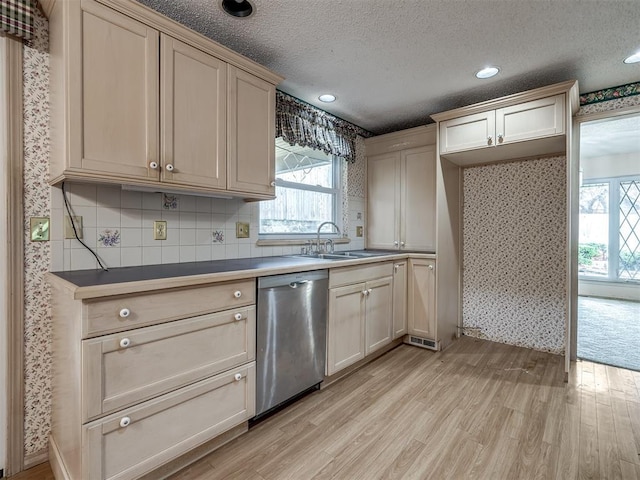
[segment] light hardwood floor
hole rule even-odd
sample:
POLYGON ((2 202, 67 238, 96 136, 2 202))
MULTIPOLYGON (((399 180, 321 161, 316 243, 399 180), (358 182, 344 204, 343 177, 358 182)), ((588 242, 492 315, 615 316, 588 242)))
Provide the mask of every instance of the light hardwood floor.
MULTIPOLYGON (((563 358, 531 350, 464 337, 446 351, 438 353, 403 345, 328 388, 310 395, 294 405, 256 426, 244 435, 173 476, 172 480, 240 479, 245 480, 396 479, 584 479, 640 479, 640 373, 587 362, 577 362, 568 383, 563 382, 563 358)), ((19 480, 52 478, 27 474, 12 477, 19 480)))

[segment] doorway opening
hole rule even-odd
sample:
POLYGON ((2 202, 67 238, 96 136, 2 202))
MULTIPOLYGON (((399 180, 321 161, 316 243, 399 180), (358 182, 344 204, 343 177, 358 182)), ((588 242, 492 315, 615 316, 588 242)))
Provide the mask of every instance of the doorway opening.
POLYGON ((577 357, 592 361, 640 371, 640 270, 640 112, 582 122, 580 126, 580 187, 579 210, 578 279, 577 357))

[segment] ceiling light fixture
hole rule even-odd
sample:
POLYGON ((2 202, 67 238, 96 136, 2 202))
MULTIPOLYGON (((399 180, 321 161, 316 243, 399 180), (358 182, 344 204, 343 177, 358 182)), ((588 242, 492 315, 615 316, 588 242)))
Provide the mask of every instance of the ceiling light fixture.
POLYGON ((334 102, 336 100, 336 96, 331 94, 323 94, 318 97, 318 98, 321 102, 328 103, 334 102))
POLYGON ((626 64, 631 64, 640 62, 640 51, 639 51, 634 54, 626 58, 625 58, 623 62, 626 64))
POLYGON ((478 71, 475 75, 477 78, 481 79, 485 79, 490 78, 498 74, 500 70, 498 67, 487 67, 478 71))
POLYGON ((253 12, 254 9, 252 4, 247 0, 222 0, 220 4, 221 8, 228 14, 232 16, 242 18, 250 16, 253 12))

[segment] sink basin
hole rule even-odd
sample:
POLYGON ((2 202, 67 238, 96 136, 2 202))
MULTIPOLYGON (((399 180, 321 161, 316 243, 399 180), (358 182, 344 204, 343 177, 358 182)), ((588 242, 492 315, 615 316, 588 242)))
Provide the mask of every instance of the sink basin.
POLYGON ((296 257, 309 258, 313 258, 329 260, 339 260, 352 259, 373 257, 387 254, 383 252, 352 251, 337 251, 339 252, 327 253, 315 253, 292 255, 296 257))

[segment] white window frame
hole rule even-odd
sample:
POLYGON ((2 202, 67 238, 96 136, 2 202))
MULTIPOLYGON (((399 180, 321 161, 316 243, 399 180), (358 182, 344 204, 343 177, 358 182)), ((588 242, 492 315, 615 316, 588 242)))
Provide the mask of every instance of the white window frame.
MULTIPOLYGON (((342 174, 343 170, 342 165, 343 159, 336 156, 332 156, 333 168, 333 188, 309 185, 286 181, 276 178, 275 183, 276 187, 285 187, 299 190, 333 194, 334 198, 333 210, 332 214, 333 218, 327 219, 322 221, 332 221, 339 227, 341 234, 337 233, 334 228, 327 226, 323 228, 319 238, 329 238, 334 239, 341 238, 343 230, 342 193, 342 174)), ((308 240, 317 238, 317 232, 295 233, 284 233, 280 232, 270 233, 265 233, 259 232, 258 240, 299 240, 303 243, 308 240)), ((260 228, 261 220, 261 210, 260 210, 258 222, 258 228, 260 228)))
POLYGON ((608 177, 596 178, 585 180, 580 187, 595 184, 609 184, 609 231, 607 248, 608 254, 608 267, 607 276, 600 276, 578 273, 579 280, 607 283, 640 284, 640 279, 626 279, 618 277, 618 272, 620 252, 620 183, 628 181, 633 181, 640 182, 640 175, 630 175, 632 176, 608 177))

